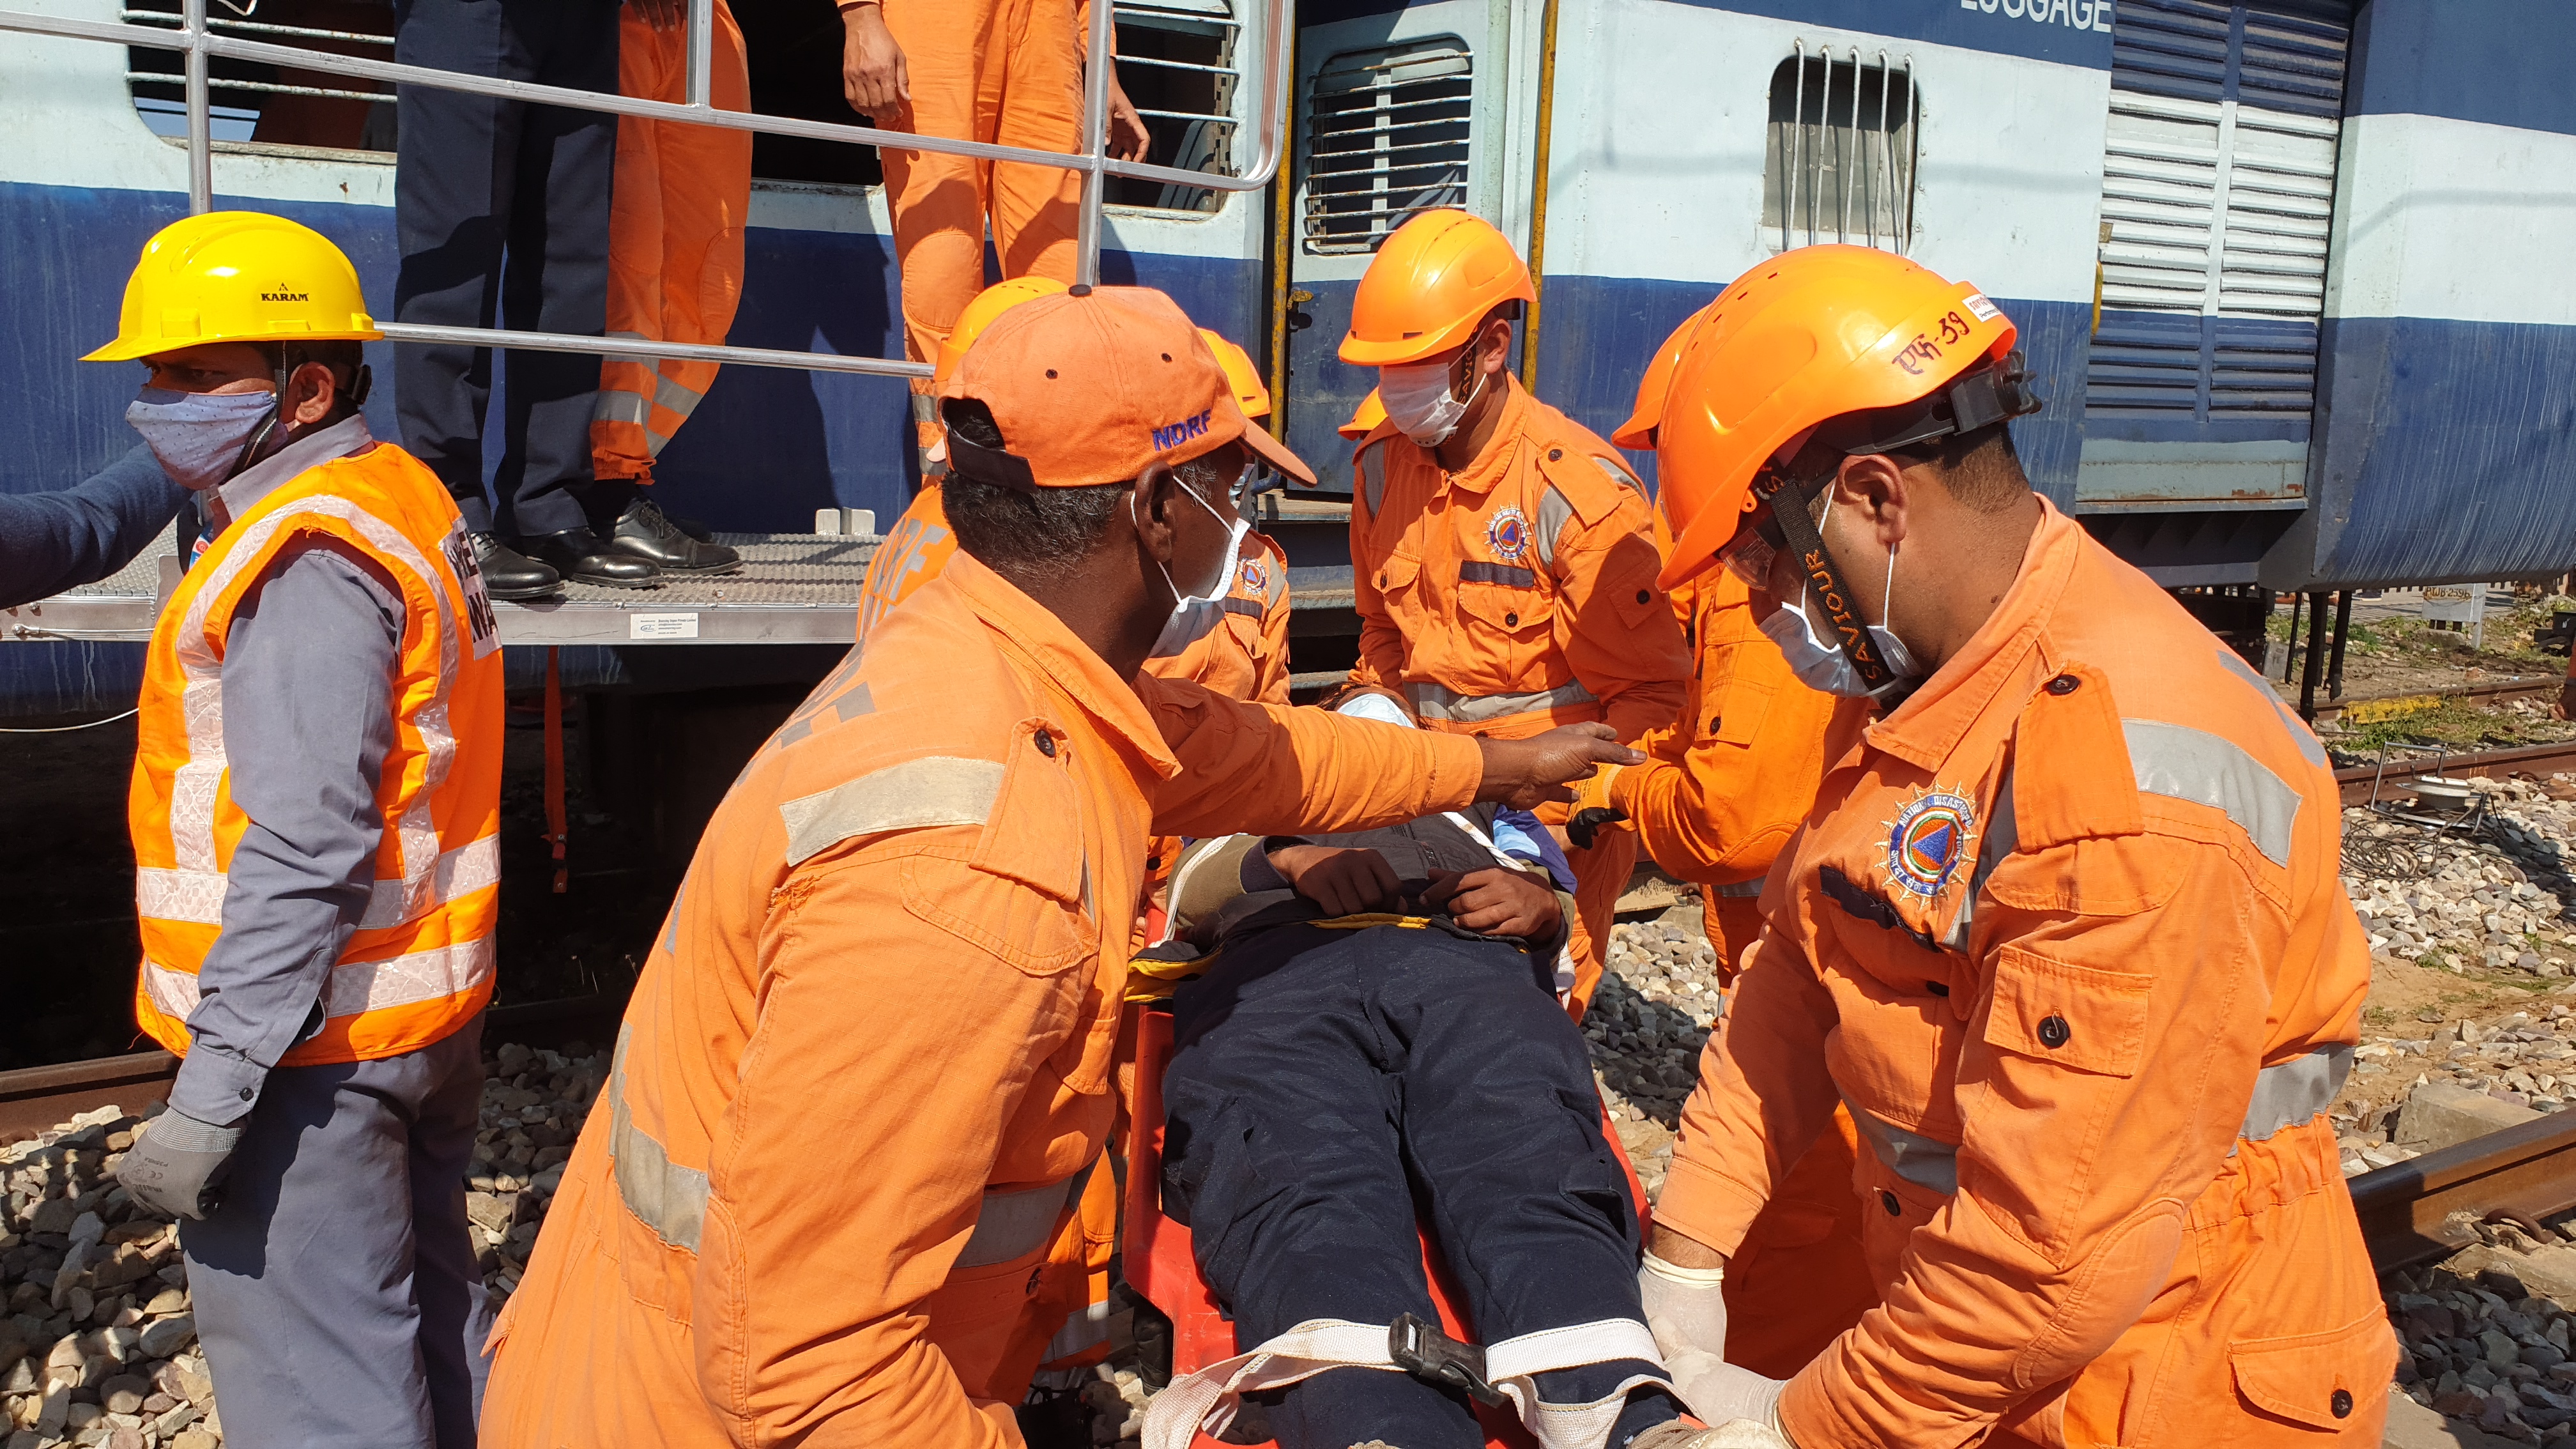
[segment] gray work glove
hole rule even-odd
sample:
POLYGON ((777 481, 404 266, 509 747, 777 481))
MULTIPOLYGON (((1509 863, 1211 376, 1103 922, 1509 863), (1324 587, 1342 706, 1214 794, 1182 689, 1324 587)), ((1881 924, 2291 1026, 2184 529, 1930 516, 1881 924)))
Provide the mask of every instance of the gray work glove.
POLYGON ((119 1163, 116 1176, 136 1202, 164 1217, 203 1220, 220 1200, 217 1190, 244 1131, 240 1126, 216 1126, 171 1108, 152 1121, 119 1163))

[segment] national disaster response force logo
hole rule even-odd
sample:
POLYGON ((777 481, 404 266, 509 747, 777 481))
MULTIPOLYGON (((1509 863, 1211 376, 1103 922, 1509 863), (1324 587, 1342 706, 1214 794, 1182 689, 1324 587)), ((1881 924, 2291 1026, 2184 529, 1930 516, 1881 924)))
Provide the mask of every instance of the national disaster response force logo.
POLYGON ((1489 548, 1497 560, 1508 563, 1519 563, 1529 542, 1529 527, 1527 518, 1517 506, 1505 506, 1490 518, 1486 531, 1489 548))
POLYGON ((1926 787, 1904 802, 1890 822, 1885 862, 1890 885, 1924 899, 1935 899, 1944 893, 1973 844, 1975 834, 1974 805, 1970 798, 1935 787, 1926 787))

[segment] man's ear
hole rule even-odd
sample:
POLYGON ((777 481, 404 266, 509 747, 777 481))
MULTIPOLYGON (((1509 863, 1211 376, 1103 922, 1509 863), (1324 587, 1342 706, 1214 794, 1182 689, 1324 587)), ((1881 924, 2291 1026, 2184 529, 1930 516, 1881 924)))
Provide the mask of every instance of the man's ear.
POLYGON ((1480 370, 1489 374, 1507 370, 1509 366, 1512 325, 1508 317, 1494 317, 1488 319, 1479 336, 1477 345, 1480 357, 1480 370))
POLYGON ((1182 485, 1177 473, 1170 466, 1158 462, 1148 466, 1136 479, 1131 497, 1133 523, 1140 545, 1150 557, 1168 567, 1176 552, 1175 509, 1182 503, 1176 492, 1182 485))
POLYGON ((1895 459, 1879 453, 1847 457, 1838 471, 1834 487, 1837 508, 1848 509, 1869 520, 1874 537, 1883 547, 1894 548, 1908 535, 1911 506, 1920 494, 1913 481, 1895 459))
POLYGON ((289 378, 287 399, 282 411, 291 423, 301 427, 313 426, 328 417, 338 398, 339 390, 336 377, 328 366, 320 362, 309 361, 298 366, 289 378))

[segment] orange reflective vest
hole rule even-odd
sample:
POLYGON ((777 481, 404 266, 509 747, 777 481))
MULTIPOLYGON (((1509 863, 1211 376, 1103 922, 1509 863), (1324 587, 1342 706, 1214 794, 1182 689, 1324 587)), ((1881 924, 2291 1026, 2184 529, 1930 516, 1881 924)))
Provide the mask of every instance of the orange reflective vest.
POLYGON ((220 933, 230 857, 250 820, 230 799, 222 704, 223 661, 233 614, 285 548, 319 537, 363 555, 400 588, 405 614, 393 692, 396 735, 374 789, 384 822, 371 901, 328 978, 321 1032, 285 1053, 279 1065, 339 1063, 393 1056, 438 1042, 482 1010, 493 988, 504 679, 496 627, 456 509, 444 485, 402 449, 380 443, 367 451, 315 466, 282 484, 233 521, 196 562, 162 611, 149 646, 139 701, 137 754, 129 800, 143 956, 136 994, 137 1024, 166 1049, 184 1056, 193 1040, 184 1020, 198 1003, 197 972, 220 933))

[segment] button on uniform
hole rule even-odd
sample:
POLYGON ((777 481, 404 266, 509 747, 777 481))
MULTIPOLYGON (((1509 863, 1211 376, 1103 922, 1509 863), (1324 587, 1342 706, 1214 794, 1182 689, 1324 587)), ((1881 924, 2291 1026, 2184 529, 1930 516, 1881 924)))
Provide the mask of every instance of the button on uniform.
POLYGON ((2047 1047, 2054 1049, 2064 1046, 2070 1038, 2071 1032, 2069 1025, 2062 1016, 2052 1014, 2041 1021, 2037 1029, 2038 1038, 2047 1047))

